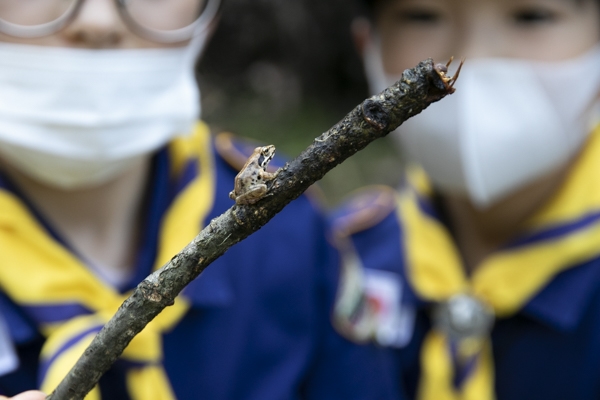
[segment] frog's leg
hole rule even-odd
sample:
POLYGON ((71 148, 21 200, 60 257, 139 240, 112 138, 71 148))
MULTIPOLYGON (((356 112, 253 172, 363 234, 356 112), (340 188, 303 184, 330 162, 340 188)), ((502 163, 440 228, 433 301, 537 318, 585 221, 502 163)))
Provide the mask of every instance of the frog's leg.
POLYGON ((263 198, 267 191, 267 186, 264 184, 258 184, 255 188, 239 196, 235 199, 237 204, 253 204, 262 198, 263 198))
POLYGON ((268 172, 266 171, 262 171, 260 175, 261 175, 261 177, 264 181, 268 181, 272 180, 276 178, 279 172, 279 169, 273 173, 268 172))

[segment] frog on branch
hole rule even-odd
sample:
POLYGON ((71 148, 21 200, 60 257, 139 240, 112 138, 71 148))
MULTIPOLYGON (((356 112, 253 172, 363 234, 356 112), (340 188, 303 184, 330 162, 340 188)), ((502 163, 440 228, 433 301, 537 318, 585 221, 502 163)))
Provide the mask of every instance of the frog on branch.
POLYGON ((257 147, 249 158, 246 163, 236 177, 234 184, 234 190, 230 192, 229 197, 234 200, 238 204, 254 204, 265 196, 267 192, 267 187, 266 182, 273 180, 277 175, 278 171, 271 173, 266 170, 269 163, 275 155, 275 148, 272 144, 268 146, 257 147))

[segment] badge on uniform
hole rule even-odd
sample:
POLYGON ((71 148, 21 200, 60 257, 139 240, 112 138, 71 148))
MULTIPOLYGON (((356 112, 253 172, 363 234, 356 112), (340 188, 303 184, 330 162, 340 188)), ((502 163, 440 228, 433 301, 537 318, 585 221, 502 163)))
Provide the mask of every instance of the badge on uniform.
POLYGON ((352 252, 344 252, 339 287, 333 317, 334 325, 341 334, 350 340, 360 343, 374 342, 382 346, 391 347, 403 347, 410 341, 414 325, 415 310, 411 307, 402 304, 402 280, 399 274, 387 271, 364 268, 358 257, 352 252))
POLYGON ((19 360, 11 337, 4 317, 0 313, 0 376, 2 376, 14 371, 14 370, 18 368, 19 360))

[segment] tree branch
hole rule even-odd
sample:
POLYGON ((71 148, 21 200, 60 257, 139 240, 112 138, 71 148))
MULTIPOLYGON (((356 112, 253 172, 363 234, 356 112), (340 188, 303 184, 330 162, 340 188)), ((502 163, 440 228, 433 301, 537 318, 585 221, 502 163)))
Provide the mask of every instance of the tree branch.
POLYGON ((385 136, 409 118, 419 113, 430 104, 453 92, 454 78, 447 77, 443 65, 436 65, 429 59, 404 72, 401 80, 378 95, 366 100, 332 128, 320 136, 296 158, 285 165, 270 185, 267 196, 254 205, 234 205, 223 214, 213 220, 179 253, 164 266, 141 282, 130 297, 123 303, 117 312, 96 337, 66 377, 47 399, 57 400, 83 399, 110 367, 137 333, 166 307, 173 304, 175 297, 212 262, 223 254, 227 249, 261 228, 290 202, 299 196, 311 185, 320 179, 331 169, 376 139, 385 136))

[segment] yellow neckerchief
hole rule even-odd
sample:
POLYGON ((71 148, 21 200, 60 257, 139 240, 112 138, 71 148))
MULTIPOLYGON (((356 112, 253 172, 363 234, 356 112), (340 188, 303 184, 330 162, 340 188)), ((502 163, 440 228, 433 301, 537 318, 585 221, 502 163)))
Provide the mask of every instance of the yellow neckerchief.
MULTIPOLYGON (((430 189, 422 171, 413 171, 409 179, 413 186, 405 189, 398 196, 399 218, 404 234, 404 247, 407 253, 407 276, 417 294, 427 301, 442 302, 457 294, 469 294, 493 308, 496 318, 508 317, 516 313, 560 272, 600 255, 600 218, 595 218, 600 211, 600 127, 594 131, 565 182, 553 199, 528 221, 526 232, 530 238, 537 237, 524 245, 507 247, 486 258, 469 279, 465 276, 460 257, 451 237, 442 224, 419 208, 417 191, 427 193, 430 189), (558 231, 562 232, 543 236, 544 232, 558 231), (572 224, 587 219, 588 223, 572 224)), ((419 400, 490 400, 495 398, 493 362, 490 337, 474 342, 451 343, 444 333, 433 327, 424 340, 421 352, 421 377, 418 396, 419 400), (460 385, 454 383, 457 361, 469 361, 469 372, 460 385)))
MULTIPOLYGON (((41 353, 41 370, 47 372, 40 378, 42 391, 50 393, 67 373, 102 326, 116 311, 128 294, 123 295, 97 278, 80 260, 49 235, 19 199, 8 191, 0 191, 0 287, 16 303, 24 307, 78 305, 92 311, 58 323, 39 323, 38 328, 47 338, 41 353)), ((159 268, 190 241, 198 232, 213 204, 215 181, 214 163, 209 128, 204 124, 199 122, 191 136, 175 140, 168 149, 175 175, 189 162, 196 162, 198 166, 197 176, 178 194, 162 221, 155 269, 159 268)), ((161 400, 176 399, 162 365, 162 332, 172 328, 183 316, 189 307, 184 298, 178 297, 174 305, 166 309, 137 336, 132 341, 121 357, 130 366, 125 377, 131 398, 135 400, 161 400)), ((100 399, 100 392, 96 387, 85 399, 100 399)))

